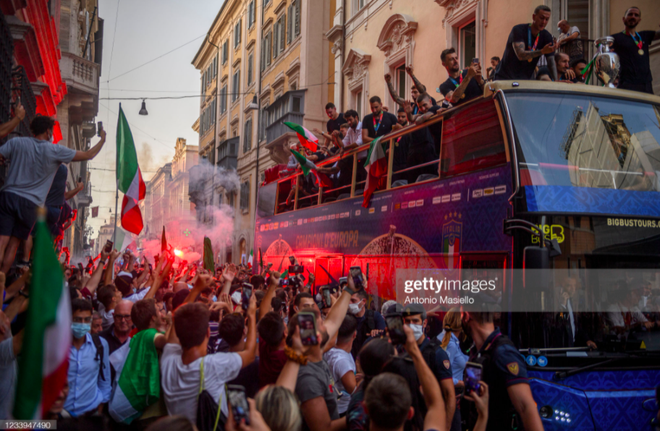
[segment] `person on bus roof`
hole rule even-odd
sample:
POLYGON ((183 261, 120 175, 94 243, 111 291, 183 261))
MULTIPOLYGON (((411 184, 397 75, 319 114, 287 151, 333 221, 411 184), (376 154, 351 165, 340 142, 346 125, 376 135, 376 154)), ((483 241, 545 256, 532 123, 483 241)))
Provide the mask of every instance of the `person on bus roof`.
POLYGON ((441 55, 441 60, 443 65, 446 69, 449 76, 447 80, 440 85, 440 91, 450 103, 456 106, 475 98, 480 97, 483 93, 483 89, 484 81, 481 75, 481 67, 479 63, 472 63, 469 68, 462 70, 460 68, 458 56, 454 48, 448 48, 443 51, 441 55))

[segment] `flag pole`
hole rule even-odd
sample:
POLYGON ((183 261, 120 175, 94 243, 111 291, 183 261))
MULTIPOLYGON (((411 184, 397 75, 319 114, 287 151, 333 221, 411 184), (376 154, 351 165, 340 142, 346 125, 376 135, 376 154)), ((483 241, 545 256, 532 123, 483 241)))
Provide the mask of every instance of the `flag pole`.
MULTIPOLYGON (((119 167, 118 160, 119 154, 117 151, 116 158, 117 156, 116 169, 116 193, 115 212, 114 216, 113 237, 113 244, 116 243, 116 231, 117 223, 118 201, 118 177, 119 173, 118 171, 119 167)), ((121 112, 121 103, 119 103, 119 108, 121 112)))

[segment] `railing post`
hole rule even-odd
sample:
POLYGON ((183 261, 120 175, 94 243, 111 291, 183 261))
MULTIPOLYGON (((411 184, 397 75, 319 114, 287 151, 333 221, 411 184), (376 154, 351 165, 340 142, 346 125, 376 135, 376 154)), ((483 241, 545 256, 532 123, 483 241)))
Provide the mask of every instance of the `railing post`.
POLYGON ((352 155, 353 159, 352 180, 351 185, 351 189, 350 196, 353 197, 355 196, 355 192, 357 173, 357 156, 358 152, 356 152, 352 155))
POLYGON ((294 210, 297 210, 298 208, 299 187, 300 184, 299 184, 301 176, 302 175, 298 175, 296 176, 295 187, 295 191, 294 206, 294 210))
POLYGON ((388 147, 389 149, 388 160, 387 181, 386 188, 388 191, 391 187, 391 183, 393 174, 393 160, 395 149, 394 147, 399 143, 397 141, 396 143, 393 139, 389 141, 389 145, 388 147))

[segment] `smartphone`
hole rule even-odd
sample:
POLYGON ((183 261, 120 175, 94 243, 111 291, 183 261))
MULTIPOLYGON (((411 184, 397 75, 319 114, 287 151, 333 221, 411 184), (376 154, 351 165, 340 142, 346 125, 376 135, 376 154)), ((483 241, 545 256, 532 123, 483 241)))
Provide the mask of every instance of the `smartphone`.
POLYGON ((388 315, 386 318, 386 323, 388 331, 389 336, 393 345, 405 344, 406 340, 406 335, 403 329, 403 324, 404 324, 402 315, 398 314, 394 315, 388 315))
POLYGON ((298 312, 298 321, 300 328, 301 341, 303 345, 314 345, 318 344, 315 318, 315 314, 311 312, 298 312))
POLYGON ((360 266, 350 267, 350 275, 353 279, 355 286, 357 289, 361 289, 363 286, 363 281, 364 279, 360 266))
POLYGON ((289 256, 289 258, 291 265, 294 265, 295 263, 295 257, 293 256, 289 256))
POLYGON ((478 392, 480 388, 480 384, 479 383, 482 379, 483 366, 480 364, 472 362, 467 362, 465 369, 465 389, 466 395, 473 391, 478 392))
POLYGON ((100 120, 97 124, 97 136, 100 137, 100 134, 103 129, 103 124, 100 120))
POLYGON ((104 250, 106 253, 110 253, 112 250, 113 244, 115 243, 111 242, 113 241, 107 240, 105 245, 104 250))
POLYGON ((329 286, 324 286, 320 288, 322 295, 324 306, 324 308, 328 308, 330 307, 332 303, 331 294, 331 290, 329 286))
POLYGON ((250 299, 253 293, 253 285, 249 283, 243 283, 242 286, 242 309, 247 310, 249 306, 250 299))
POLYGON ((79 269, 81 274, 85 273, 84 268, 82 263, 78 263, 78 267, 79 269))
POLYGON ((340 276, 339 281, 340 286, 347 283, 348 281, 348 277, 341 277, 340 276))
POLYGON ((233 416, 236 424, 240 424, 241 420, 245 420, 245 425, 250 425, 249 414, 249 406, 245 392, 245 388, 240 385, 227 385, 226 387, 228 399, 231 406, 233 416))
POLYGON ((477 58, 473 58, 472 61, 473 64, 477 64, 479 63, 479 59, 477 58))

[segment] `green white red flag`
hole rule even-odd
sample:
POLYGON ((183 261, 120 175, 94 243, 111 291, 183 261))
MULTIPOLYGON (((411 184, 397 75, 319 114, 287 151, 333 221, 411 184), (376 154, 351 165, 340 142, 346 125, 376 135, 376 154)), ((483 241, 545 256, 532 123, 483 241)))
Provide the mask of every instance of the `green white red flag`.
POLYGON ((296 133, 301 144, 303 146, 311 150, 312 151, 316 151, 318 147, 318 138, 311 132, 307 129, 300 125, 290 122, 284 122, 284 124, 296 133))
POLYGON ((315 164, 309 160, 303 155, 294 150, 290 150, 300 165, 303 172, 306 177, 310 172, 314 175, 316 180, 316 184, 322 187, 327 188, 332 188, 333 184, 331 179, 325 174, 318 172, 315 164))
POLYGON ((71 310, 69 290, 65 287, 63 272, 54 249, 51 235, 45 221, 45 214, 40 214, 35 230, 34 244, 32 254, 33 259, 32 274, 29 290, 30 298, 27 313, 27 318, 21 354, 19 360, 17 388, 13 412, 13 418, 23 420, 41 419, 49 410, 58 397, 67 380, 68 359, 72 336, 71 327, 71 310))
POLYGON ((371 197, 378 187, 379 182, 383 176, 387 175, 387 160, 386 153, 381 142, 381 136, 371 142, 371 145, 366 159, 365 168, 367 172, 367 177, 366 186, 364 192, 364 198, 362 206, 367 208, 369 205, 371 197))
POLYGON ((118 187, 120 191, 124 194, 121 213, 121 224, 123 228, 132 233, 139 235, 143 228, 143 221, 139 205, 139 201, 145 198, 146 189, 138 163, 136 151, 131 131, 120 104, 117 131, 117 164, 116 168, 118 187))

